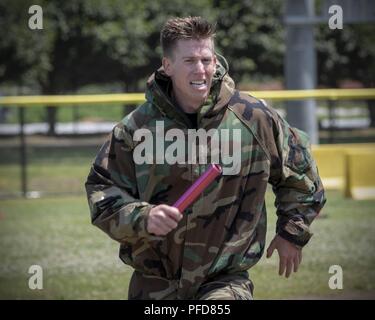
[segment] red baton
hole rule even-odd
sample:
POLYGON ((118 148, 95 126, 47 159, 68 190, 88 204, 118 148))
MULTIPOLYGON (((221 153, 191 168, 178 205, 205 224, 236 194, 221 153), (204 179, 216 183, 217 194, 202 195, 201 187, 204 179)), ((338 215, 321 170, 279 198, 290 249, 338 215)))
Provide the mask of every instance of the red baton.
POLYGON ((181 212, 182 212, 193 203, 196 199, 203 191, 203 190, 215 180, 215 178, 222 174, 222 169, 220 165, 216 164, 210 164, 208 168, 193 184, 177 201, 173 206, 177 208, 181 212))

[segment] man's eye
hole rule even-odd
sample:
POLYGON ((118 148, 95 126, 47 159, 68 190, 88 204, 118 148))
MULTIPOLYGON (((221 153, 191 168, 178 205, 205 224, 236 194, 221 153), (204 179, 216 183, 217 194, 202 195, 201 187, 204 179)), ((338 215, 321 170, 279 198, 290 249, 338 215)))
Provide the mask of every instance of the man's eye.
POLYGON ((206 64, 210 64, 212 60, 210 59, 203 59, 203 63, 206 64))

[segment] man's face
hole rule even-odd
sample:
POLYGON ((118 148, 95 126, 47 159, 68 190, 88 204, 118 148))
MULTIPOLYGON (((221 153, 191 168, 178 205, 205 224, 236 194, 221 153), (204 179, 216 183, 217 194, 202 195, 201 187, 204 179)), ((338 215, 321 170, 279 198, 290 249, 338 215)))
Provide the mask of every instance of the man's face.
POLYGON ((205 102, 209 94, 216 65, 216 59, 213 48, 213 43, 211 39, 204 39, 200 40, 178 40, 177 44, 172 53, 172 57, 163 57, 163 63, 164 69, 167 75, 171 77, 173 85, 173 90, 177 101, 186 112, 194 112, 205 102))

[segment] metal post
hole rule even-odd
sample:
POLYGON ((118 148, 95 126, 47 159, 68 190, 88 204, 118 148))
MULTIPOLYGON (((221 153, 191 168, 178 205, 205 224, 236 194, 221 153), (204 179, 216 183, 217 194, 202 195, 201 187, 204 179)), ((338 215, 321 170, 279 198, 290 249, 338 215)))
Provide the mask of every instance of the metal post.
MULTIPOLYGON (((316 60, 314 44, 313 25, 312 21, 314 17, 314 0, 288 0, 286 7, 287 40, 286 38, 287 45, 285 59, 285 76, 287 89, 315 89, 316 85, 316 60), (296 20, 301 22, 295 23, 296 18, 300 18, 296 20)), ((287 103, 286 109, 288 122, 292 125, 308 133, 312 144, 318 143, 318 132, 315 100, 308 99, 308 100, 291 101, 287 103)))
POLYGON ((21 176, 21 189, 23 197, 27 198, 27 162, 26 143, 24 131, 25 117, 24 115, 25 111, 25 107, 20 107, 18 108, 19 112, 20 134, 20 154, 21 176))
POLYGON ((78 105, 76 106, 71 107, 73 108, 73 134, 78 134, 78 130, 79 114, 79 107, 78 105))

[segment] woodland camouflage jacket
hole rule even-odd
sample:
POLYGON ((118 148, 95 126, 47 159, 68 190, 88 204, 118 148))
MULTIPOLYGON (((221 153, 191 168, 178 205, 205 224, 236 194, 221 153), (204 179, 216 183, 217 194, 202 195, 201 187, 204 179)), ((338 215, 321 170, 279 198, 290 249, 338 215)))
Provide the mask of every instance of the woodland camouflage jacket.
POLYGON ((191 124, 183 112, 174 104, 169 96, 171 81, 160 68, 149 80, 146 95, 147 101, 127 116, 116 126, 96 157, 86 183, 86 187, 91 214, 92 223, 120 243, 120 259, 144 275, 159 277, 174 283, 180 298, 192 297, 202 283, 215 275, 235 273, 249 269, 261 258, 265 245, 266 221, 265 193, 269 182, 276 196, 275 204, 278 218, 276 231, 281 237, 303 247, 311 237, 309 226, 325 203, 324 190, 309 149, 308 140, 303 132, 291 127, 275 111, 254 97, 235 90, 233 81, 228 75, 225 59, 218 67, 214 78, 209 102, 200 108, 198 114, 198 128, 209 129, 235 128, 241 130, 241 145, 236 148, 241 154, 241 165, 239 174, 222 176, 215 180, 193 205, 184 212, 178 227, 165 236, 156 236, 148 233, 146 227, 148 214, 152 206, 160 204, 173 204, 183 193, 207 168, 208 164, 135 164, 133 157, 133 151, 139 141, 134 141, 133 134, 137 129, 146 128, 154 132, 156 121, 163 121, 166 130, 176 127, 186 133, 191 124))

